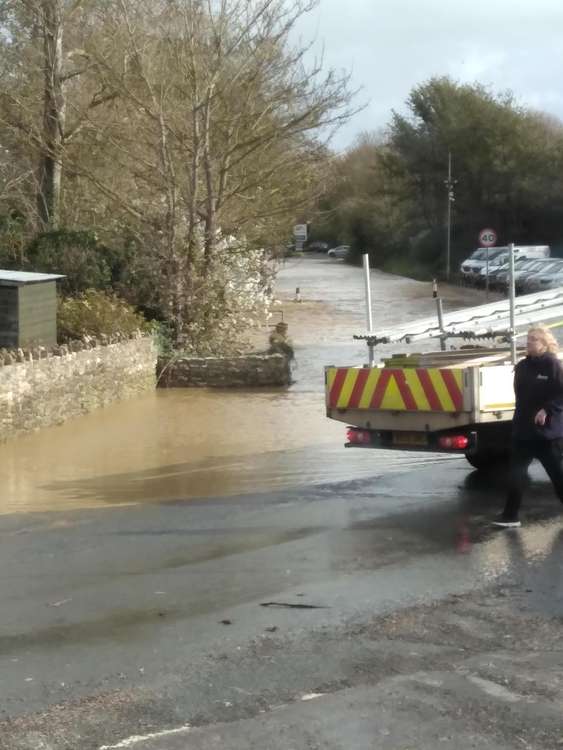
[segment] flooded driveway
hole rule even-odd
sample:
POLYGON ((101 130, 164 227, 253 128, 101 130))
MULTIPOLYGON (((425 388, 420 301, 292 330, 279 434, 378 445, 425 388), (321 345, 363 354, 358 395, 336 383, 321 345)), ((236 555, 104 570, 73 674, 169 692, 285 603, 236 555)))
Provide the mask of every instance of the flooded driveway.
MULTIPOLYGON (((161 390, 11 441, 0 446, 1 513, 58 510, 206 496, 229 495, 307 485, 372 475, 381 459, 377 452, 344 451, 344 425, 325 419, 323 372, 324 365, 357 363, 365 360, 365 345, 354 341, 352 335, 364 329, 363 271, 327 257, 287 259, 279 274, 272 323, 283 317, 296 348, 295 382, 289 389, 245 391, 235 390, 161 390), (299 286, 302 303, 293 302, 299 286)), ((372 271, 372 288, 375 326, 431 314, 435 310, 430 284, 372 271)), ((446 305, 457 306, 475 303, 475 291, 446 288, 446 305)), ((258 347, 265 346, 269 330, 267 326, 253 338, 258 347)), ((391 469, 394 456, 384 459, 391 469)))

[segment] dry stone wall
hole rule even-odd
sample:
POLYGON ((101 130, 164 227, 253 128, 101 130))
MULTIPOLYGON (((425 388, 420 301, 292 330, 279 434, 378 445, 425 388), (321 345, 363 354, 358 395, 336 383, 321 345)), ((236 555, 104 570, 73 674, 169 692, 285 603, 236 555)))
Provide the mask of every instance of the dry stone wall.
POLYGON ((286 386, 291 382, 290 362, 287 357, 280 354, 252 354, 238 357, 185 357, 172 359, 160 358, 158 381, 159 387, 251 387, 286 386))
POLYGON ((89 338, 48 349, 41 347, 25 350, 12 350, 0 349, 0 439, 4 440, 23 432, 60 423, 71 417, 75 417, 111 403, 155 388, 157 352, 154 339, 137 334, 132 337, 119 335, 97 339, 89 338))

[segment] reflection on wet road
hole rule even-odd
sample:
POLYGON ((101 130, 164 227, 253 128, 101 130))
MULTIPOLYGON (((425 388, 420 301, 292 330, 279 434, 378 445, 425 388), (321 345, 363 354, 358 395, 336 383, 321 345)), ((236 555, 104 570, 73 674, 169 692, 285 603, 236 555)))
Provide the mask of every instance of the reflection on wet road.
POLYGON ((126 402, 55 428, 21 438, 0 447, 0 481, 3 487, 1 512, 56 510, 117 504, 236 494, 302 486, 377 474, 382 470, 396 470, 420 463, 424 458, 416 454, 408 455, 346 450, 343 446, 344 426, 325 420, 322 394, 278 394, 169 390, 126 402))

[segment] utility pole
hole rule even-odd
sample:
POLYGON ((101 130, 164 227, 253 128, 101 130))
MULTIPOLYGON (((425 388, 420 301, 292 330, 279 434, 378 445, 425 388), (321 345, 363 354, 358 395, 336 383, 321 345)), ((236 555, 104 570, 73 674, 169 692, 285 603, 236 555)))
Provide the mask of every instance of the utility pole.
POLYGON ((458 180, 452 180, 452 166, 451 151, 448 151, 448 178, 444 182, 447 192, 447 220, 446 253, 446 279, 449 280, 451 271, 451 214, 452 204, 455 200, 454 191, 454 187, 458 180))

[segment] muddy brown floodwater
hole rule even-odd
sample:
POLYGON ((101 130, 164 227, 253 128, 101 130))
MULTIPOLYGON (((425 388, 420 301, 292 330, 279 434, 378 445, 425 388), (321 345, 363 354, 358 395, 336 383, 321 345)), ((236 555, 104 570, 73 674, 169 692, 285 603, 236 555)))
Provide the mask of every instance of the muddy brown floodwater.
MULTIPOLYGON (((327 364, 356 364, 365 359, 365 346, 353 341, 352 334, 364 328, 363 285, 362 270, 324 257, 290 259, 280 270, 272 324, 283 315, 296 348, 295 383, 288 389, 244 391, 195 389, 160 390, 0 445, 0 513, 41 511, 248 493, 349 479, 374 474, 380 457, 376 451, 344 451, 344 425, 324 418, 323 367, 327 364), (302 303, 294 302, 296 286, 300 288, 302 303)), ((372 284, 375 326, 399 322, 434 313, 431 285, 373 271, 372 284)), ((444 299, 450 309, 480 302, 477 292, 450 287, 444 289, 444 299)), ((386 471, 392 470, 397 458, 386 453, 386 471)), ((256 340, 264 346, 268 332, 266 325, 256 340)), ((422 460, 414 454, 407 462, 415 464, 422 460)))

